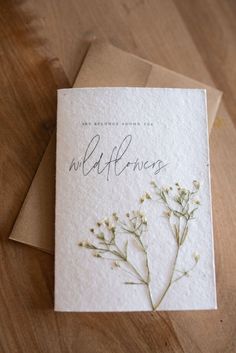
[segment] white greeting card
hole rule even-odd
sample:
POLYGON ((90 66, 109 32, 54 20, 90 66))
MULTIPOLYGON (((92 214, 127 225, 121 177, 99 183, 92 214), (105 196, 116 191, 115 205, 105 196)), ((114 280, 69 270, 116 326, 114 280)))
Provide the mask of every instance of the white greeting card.
POLYGON ((205 90, 191 89, 119 88, 59 89, 58 96, 56 189, 55 311, 140 311, 216 309, 216 300, 210 188, 209 181, 209 158, 205 90))

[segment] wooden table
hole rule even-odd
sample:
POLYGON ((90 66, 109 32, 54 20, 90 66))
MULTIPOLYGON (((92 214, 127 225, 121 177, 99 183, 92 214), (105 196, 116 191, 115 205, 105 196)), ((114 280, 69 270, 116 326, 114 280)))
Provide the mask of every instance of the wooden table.
POLYGON ((21 3, 16 1, 0 0, 0 77, 1 81, 0 154, 0 176, 1 180, 0 197, 0 257, 1 278, 0 285, 0 353, 75 352, 120 352, 176 352, 231 353, 236 351, 236 234, 235 230, 236 216, 235 189, 236 183, 236 133, 235 129, 236 117, 236 0, 230 0, 34 0, 21 3), (8 240, 8 236, 54 126, 56 106, 56 88, 66 86, 73 81, 79 66, 78 59, 81 55, 81 40, 95 36, 106 39, 123 49, 189 76, 215 86, 224 92, 224 98, 210 138, 217 281, 218 311, 192 312, 106 314, 66 314, 53 312, 53 257, 42 252, 8 240))

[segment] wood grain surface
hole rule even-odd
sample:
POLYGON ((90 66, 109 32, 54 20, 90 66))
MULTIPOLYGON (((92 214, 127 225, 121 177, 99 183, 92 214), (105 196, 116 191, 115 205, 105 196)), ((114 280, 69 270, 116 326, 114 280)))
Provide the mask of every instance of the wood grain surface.
POLYGON ((0 230, 1 234, 0 251, 0 353, 88 352, 111 353, 138 352, 236 353, 236 236, 235 232, 236 218, 235 188, 236 182, 236 133, 235 129, 236 117, 236 0, 230 0, 57 0, 29 0, 25 4, 18 1, 0 0, 0 59, 1 63, 0 110, 0 230), (194 312, 97 314, 66 314, 53 312, 53 284, 54 260, 51 256, 29 247, 11 242, 7 238, 38 164, 55 123, 56 87, 67 87, 74 79, 83 53, 82 40, 94 36, 106 39, 123 49, 221 89, 224 93, 223 103, 213 128, 210 141, 212 170, 212 183, 218 302, 219 309, 215 311, 194 312), (59 57, 59 62, 53 59, 59 57))

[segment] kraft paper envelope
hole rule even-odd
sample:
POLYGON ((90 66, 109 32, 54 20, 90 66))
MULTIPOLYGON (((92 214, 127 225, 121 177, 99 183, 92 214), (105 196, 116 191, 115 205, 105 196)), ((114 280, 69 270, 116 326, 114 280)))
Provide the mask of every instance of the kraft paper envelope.
MULTIPOLYGON (((90 46, 73 87, 159 87, 182 88, 205 88, 207 91, 208 115, 209 119, 209 132, 212 127, 221 98, 222 93, 216 89, 177 73, 121 50, 107 43, 96 41, 90 46)), ((9 239, 33 246, 50 253, 54 253, 54 218, 55 176, 55 135, 54 133, 46 150, 16 221, 9 239)))

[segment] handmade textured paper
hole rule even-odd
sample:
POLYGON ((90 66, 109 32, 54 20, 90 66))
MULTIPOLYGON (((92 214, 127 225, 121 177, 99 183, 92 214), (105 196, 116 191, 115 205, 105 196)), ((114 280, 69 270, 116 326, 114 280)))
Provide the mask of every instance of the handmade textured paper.
POLYGON ((58 95, 56 188, 56 255, 55 278, 55 309, 59 311, 134 311, 216 309, 216 301, 209 173, 209 162, 205 90, 194 89, 116 88, 60 89, 58 95))

